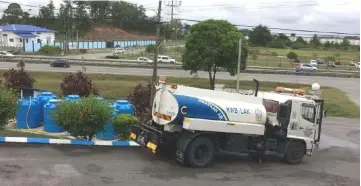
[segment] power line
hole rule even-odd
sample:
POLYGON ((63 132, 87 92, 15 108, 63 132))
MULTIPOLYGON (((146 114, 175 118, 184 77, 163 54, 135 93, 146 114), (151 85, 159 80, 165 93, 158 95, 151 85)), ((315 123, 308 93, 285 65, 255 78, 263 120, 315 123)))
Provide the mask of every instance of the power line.
MULTIPOLYGON (((268 27, 269 29, 274 30, 290 31, 299 32, 317 33, 330 34, 347 35, 360 35, 360 33, 349 33, 339 32, 329 31, 331 32, 319 31, 311 30, 295 29, 279 28, 273 27, 268 27)), ((257 26, 251 25, 245 25, 237 24, 232 24, 235 26, 240 27, 253 28, 257 26)), ((178 20, 194 22, 202 22, 201 20, 185 19, 178 19, 178 20)))

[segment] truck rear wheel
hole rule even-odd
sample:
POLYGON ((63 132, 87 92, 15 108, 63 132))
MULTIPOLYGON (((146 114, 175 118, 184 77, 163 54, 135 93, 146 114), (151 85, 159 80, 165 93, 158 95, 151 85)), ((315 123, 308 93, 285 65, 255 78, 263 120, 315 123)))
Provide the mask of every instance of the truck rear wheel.
POLYGON ((302 160, 304 156, 305 152, 305 146, 302 142, 298 141, 291 141, 288 146, 285 154, 284 159, 286 163, 292 165, 299 164, 302 160))
POLYGON ((192 167, 204 167, 208 165, 213 159, 213 154, 214 148, 213 143, 209 138, 202 136, 201 136, 192 140, 187 148, 186 157, 187 164, 192 167))

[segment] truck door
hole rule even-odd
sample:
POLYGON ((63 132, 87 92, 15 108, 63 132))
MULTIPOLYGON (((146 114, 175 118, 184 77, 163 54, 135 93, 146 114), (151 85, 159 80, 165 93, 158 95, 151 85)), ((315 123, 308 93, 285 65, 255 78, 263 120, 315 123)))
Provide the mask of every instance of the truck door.
MULTIPOLYGON (((302 102, 300 111, 301 117, 300 115, 299 137, 302 137, 307 139, 311 141, 314 141, 315 139, 315 135, 317 131, 316 120, 316 107, 314 104, 310 103, 303 103, 302 102)), ((312 150, 313 148, 313 142, 312 144, 312 150)))
POLYGON ((301 113, 299 112, 300 108, 300 104, 299 101, 293 100, 292 102, 292 106, 290 116, 289 124, 287 128, 288 129, 287 136, 290 137, 295 136, 299 136, 300 117, 298 113, 301 113))
POLYGON ((322 122, 324 115, 324 110, 323 105, 324 101, 322 100, 315 100, 316 104, 316 114, 315 118, 316 117, 315 121, 316 127, 315 138, 314 136, 315 142, 319 142, 320 140, 320 136, 321 132, 322 122))

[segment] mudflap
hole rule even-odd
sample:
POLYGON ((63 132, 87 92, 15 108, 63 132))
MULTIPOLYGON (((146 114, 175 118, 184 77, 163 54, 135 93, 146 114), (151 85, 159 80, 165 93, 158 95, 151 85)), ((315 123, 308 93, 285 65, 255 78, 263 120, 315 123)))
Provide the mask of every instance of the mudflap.
POLYGON ((155 155, 159 148, 163 141, 162 138, 163 132, 154 127, 144 124, 140 124, 138 125, 134 125, 131 127, 130 138, 132 140, 141 146, 144 147, 145 147, 152 151, 155 155))

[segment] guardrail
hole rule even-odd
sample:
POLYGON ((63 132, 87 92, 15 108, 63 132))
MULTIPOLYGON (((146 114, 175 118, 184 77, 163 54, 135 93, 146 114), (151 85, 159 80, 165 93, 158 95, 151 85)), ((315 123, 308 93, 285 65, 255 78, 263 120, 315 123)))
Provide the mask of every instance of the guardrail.
MULTIPOLYGON (((28 63, 35 63, 48 64, 53 61, 57 59, 63 59, 68 60, 71 64, 76 65, 101 66, 108 66, 129 67, 140 68, 138 67, 145 68, 152 68, 152 66, 147 62, 135 60, 117 59, 87 59, 71 58, 48 56, 30 56, 18 55, 11 59, 3 59, 10 62, 16 62, 20 60, 24 60, 28 63)), ((301 71, 301 75, 312 76, 317 76, 340 77, 344 77, 359 78, 361 74, 357 71, 336 71, 318 70, 314 72, 301 71)), ((242 72, 248 73, 269 74, 280 74, 295 75, 295 69, 283 69, 271 67, 258 67, 250 66, 242 72)), ((161 69, 182 69, 181 64, 167 64, 161 63, 157 65, 161 69)), ((225 71, 224 69, 220 71, 225 71)))
MULTIPOLYGON (((71 56, 66 56, 68 57, 62 56, 47 56, 27 55, 16 55, 14 59, 20 59, 18 60, 24 59, 35 59, 48 61, 47 60, 65 59, 71 62, 73 61, 78 62, 78 61, 91 62, 109 62, 121 64, 122 63, 136 63, 140 64, 142 63, 146 64, 147 62, 135 60, 123 59, 87 59, 71 58, 71 56)), ((295 68, 274 67, 254 66, 247 66, 247 68, 261 69, 278 70, 295 70, 295 68)), ((321 72, 328 72, 333 71, 331 72, 355 73, 359 73, 359 71, 355 70, 337 70, 335 69, 331 70, 323 69, 319 69, 316 71, 321 72)), ((180 62, 175 63, 177 64, 170 64, 172 65, 179 66, 183 63, 180 62)))

